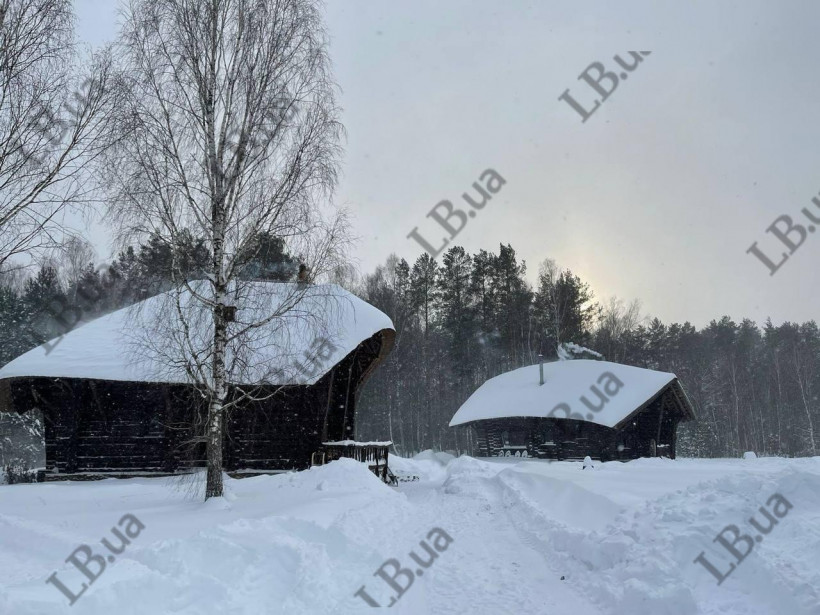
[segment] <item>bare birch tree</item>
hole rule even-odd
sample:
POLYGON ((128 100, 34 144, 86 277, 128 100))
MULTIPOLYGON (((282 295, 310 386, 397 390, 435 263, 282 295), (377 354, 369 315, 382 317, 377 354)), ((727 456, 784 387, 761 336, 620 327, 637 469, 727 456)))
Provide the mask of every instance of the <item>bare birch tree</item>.
POLYGON ((278 296, 268 311, 244 281, 243 271, 262 232, 282 240, 314 276, 333 267, 347 237, 344 217, 326 205, 335 186, 342 128, 339 120, 320 5, 312 0, 129 0, 118 46, 126 92, 122 98, 119 118, 125 138, 108 155, 104 176, 111 189, 110 215, 119 226, 122 241, 151 236, 166 244, 172 253, 184 234, 205 238, 210 261, 202 284, 182 279, 181 263, 174 263, 182 290, 171 315, 178 324, 166 349, 154 348, 155 357, 164 354, 167 365, 184 369, 193 386, 207 399, 207 461, 206 498, 222 496, 222 443, 230 385, 236 381, 231 372, 243 369, 247 349, 255 349, 253 334, 296 309, 302 293, 298 284, 287 298, 278 296), (205 345, 200 338, 204 326, 207 332, 205 345))
POLYGON ((67 205, 81 205, 89 200, 93 182, 85 170, 105 147, 108 116, 113 93, 109 56, 105 53, 97 54, 80 70, 73 38, 71 0, 0 0, 0 267, 8 266, 12 257, 56 245, 60 242, 63 228, 61 216, 67 205))
POLYGON ((53 259, 59 262, 58 270, 62 282, 66 289, 73 289, 72 300, 76 302, 77 286, 83 274, 94 261, 95 257, 95 252, 91 243, 79 236, 71 236, 58 248, 54 252, 53 259))

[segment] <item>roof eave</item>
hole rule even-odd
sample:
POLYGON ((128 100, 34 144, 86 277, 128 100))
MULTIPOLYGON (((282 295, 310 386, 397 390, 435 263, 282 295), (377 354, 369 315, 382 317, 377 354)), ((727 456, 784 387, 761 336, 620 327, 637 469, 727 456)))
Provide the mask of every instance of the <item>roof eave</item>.
POLYGON ((684 418, 689 419, 695 419, 694 411, 676 376, 668 383, 659 389, 655 394, 636 409, 616 424, 613 428, 620 431, 629 421, 657 399, 668 390, 672 391, 679 405, 684 410, 684 418), (683 398, 680 398, 679 391, 683 393, 683 398))

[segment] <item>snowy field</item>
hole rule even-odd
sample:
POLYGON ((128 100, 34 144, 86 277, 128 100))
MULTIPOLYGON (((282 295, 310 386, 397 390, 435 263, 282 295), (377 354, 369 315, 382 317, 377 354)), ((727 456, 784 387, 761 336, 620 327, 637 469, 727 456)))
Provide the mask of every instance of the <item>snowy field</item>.
MULTIPOLYGON (((365 598, 386 606, 395 593, 376 571, 390 558, 413 571, 413 582, 392 607, 398 613, 571 615, 820 614, 820 459, 691 460, 642 459, 625 464, 613 462, 582 471, 580 463, 473 459, 426 453, 411 460, 392 458, 392 467, 421 479, 392 488, 382 484, 359 463, 345 459, 304 472, 226 481, 226 498, 202 503, 174 479, 141 479, 0 486, 0 615, 274 614, 340 614, 371 611, 365 598), (737 560, 713 540, 730 523, 742 534, 757 535, 748 520, 754 515, 765 528, 768 518, 758 511, 777 493, 793 506, 780 506, 776 524, 722 583, 695 559, 702 553, 721 575, 737 560), (72 605, 56 586, 45 582, 54 572, 68 592, 78 595, 87 579, 65 559, 85 543, 94 555, 110 556, 102 538, 115 548, 122 544, 112 527, 132 536, 125 550, 101 569, 95 560, 87 566, 95 581, 72 605), (409 556, 411 551, 430 567, 423 569, 409 556)), ((409 584, 409 573, 398 573, 391 563, 382 573, 403 588, 409 584)), ((735 547, 743 553, 748 547, 740 540, 735 547)))

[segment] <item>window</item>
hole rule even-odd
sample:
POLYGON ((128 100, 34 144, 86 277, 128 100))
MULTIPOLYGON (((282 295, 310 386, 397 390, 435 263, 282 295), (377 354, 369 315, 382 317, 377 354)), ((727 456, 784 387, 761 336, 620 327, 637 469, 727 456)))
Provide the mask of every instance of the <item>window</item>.
POLYGON ((502 442, 504 446, 526 446, 527 442, 527 434, 526 430, 504 430, 502 433, 502 442))
POLYGON ((541 432, 542 438, 542 442, 546 444, 551 444, 555 442, 555 433, 556 431, 554 422, 548 420, 544 425, 541 432))

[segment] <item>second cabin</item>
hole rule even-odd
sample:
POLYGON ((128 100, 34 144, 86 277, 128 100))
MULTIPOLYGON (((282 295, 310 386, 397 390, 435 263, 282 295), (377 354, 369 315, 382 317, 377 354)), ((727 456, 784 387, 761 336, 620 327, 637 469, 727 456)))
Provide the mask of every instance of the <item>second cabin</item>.
POLYGON ((499 375, 487 381, 467 399, 451 420, 450 427, 468 425, 475 430, 478 441, 477 455, 491 457, 508 456, 553 459, 582 459, 587 456, 604 461, 657 456, 676 457, 676 429, 680 422, 695 419, 694 410, 677 377, 673 374, 597 360, 569 360, 528 366, 499 375))

